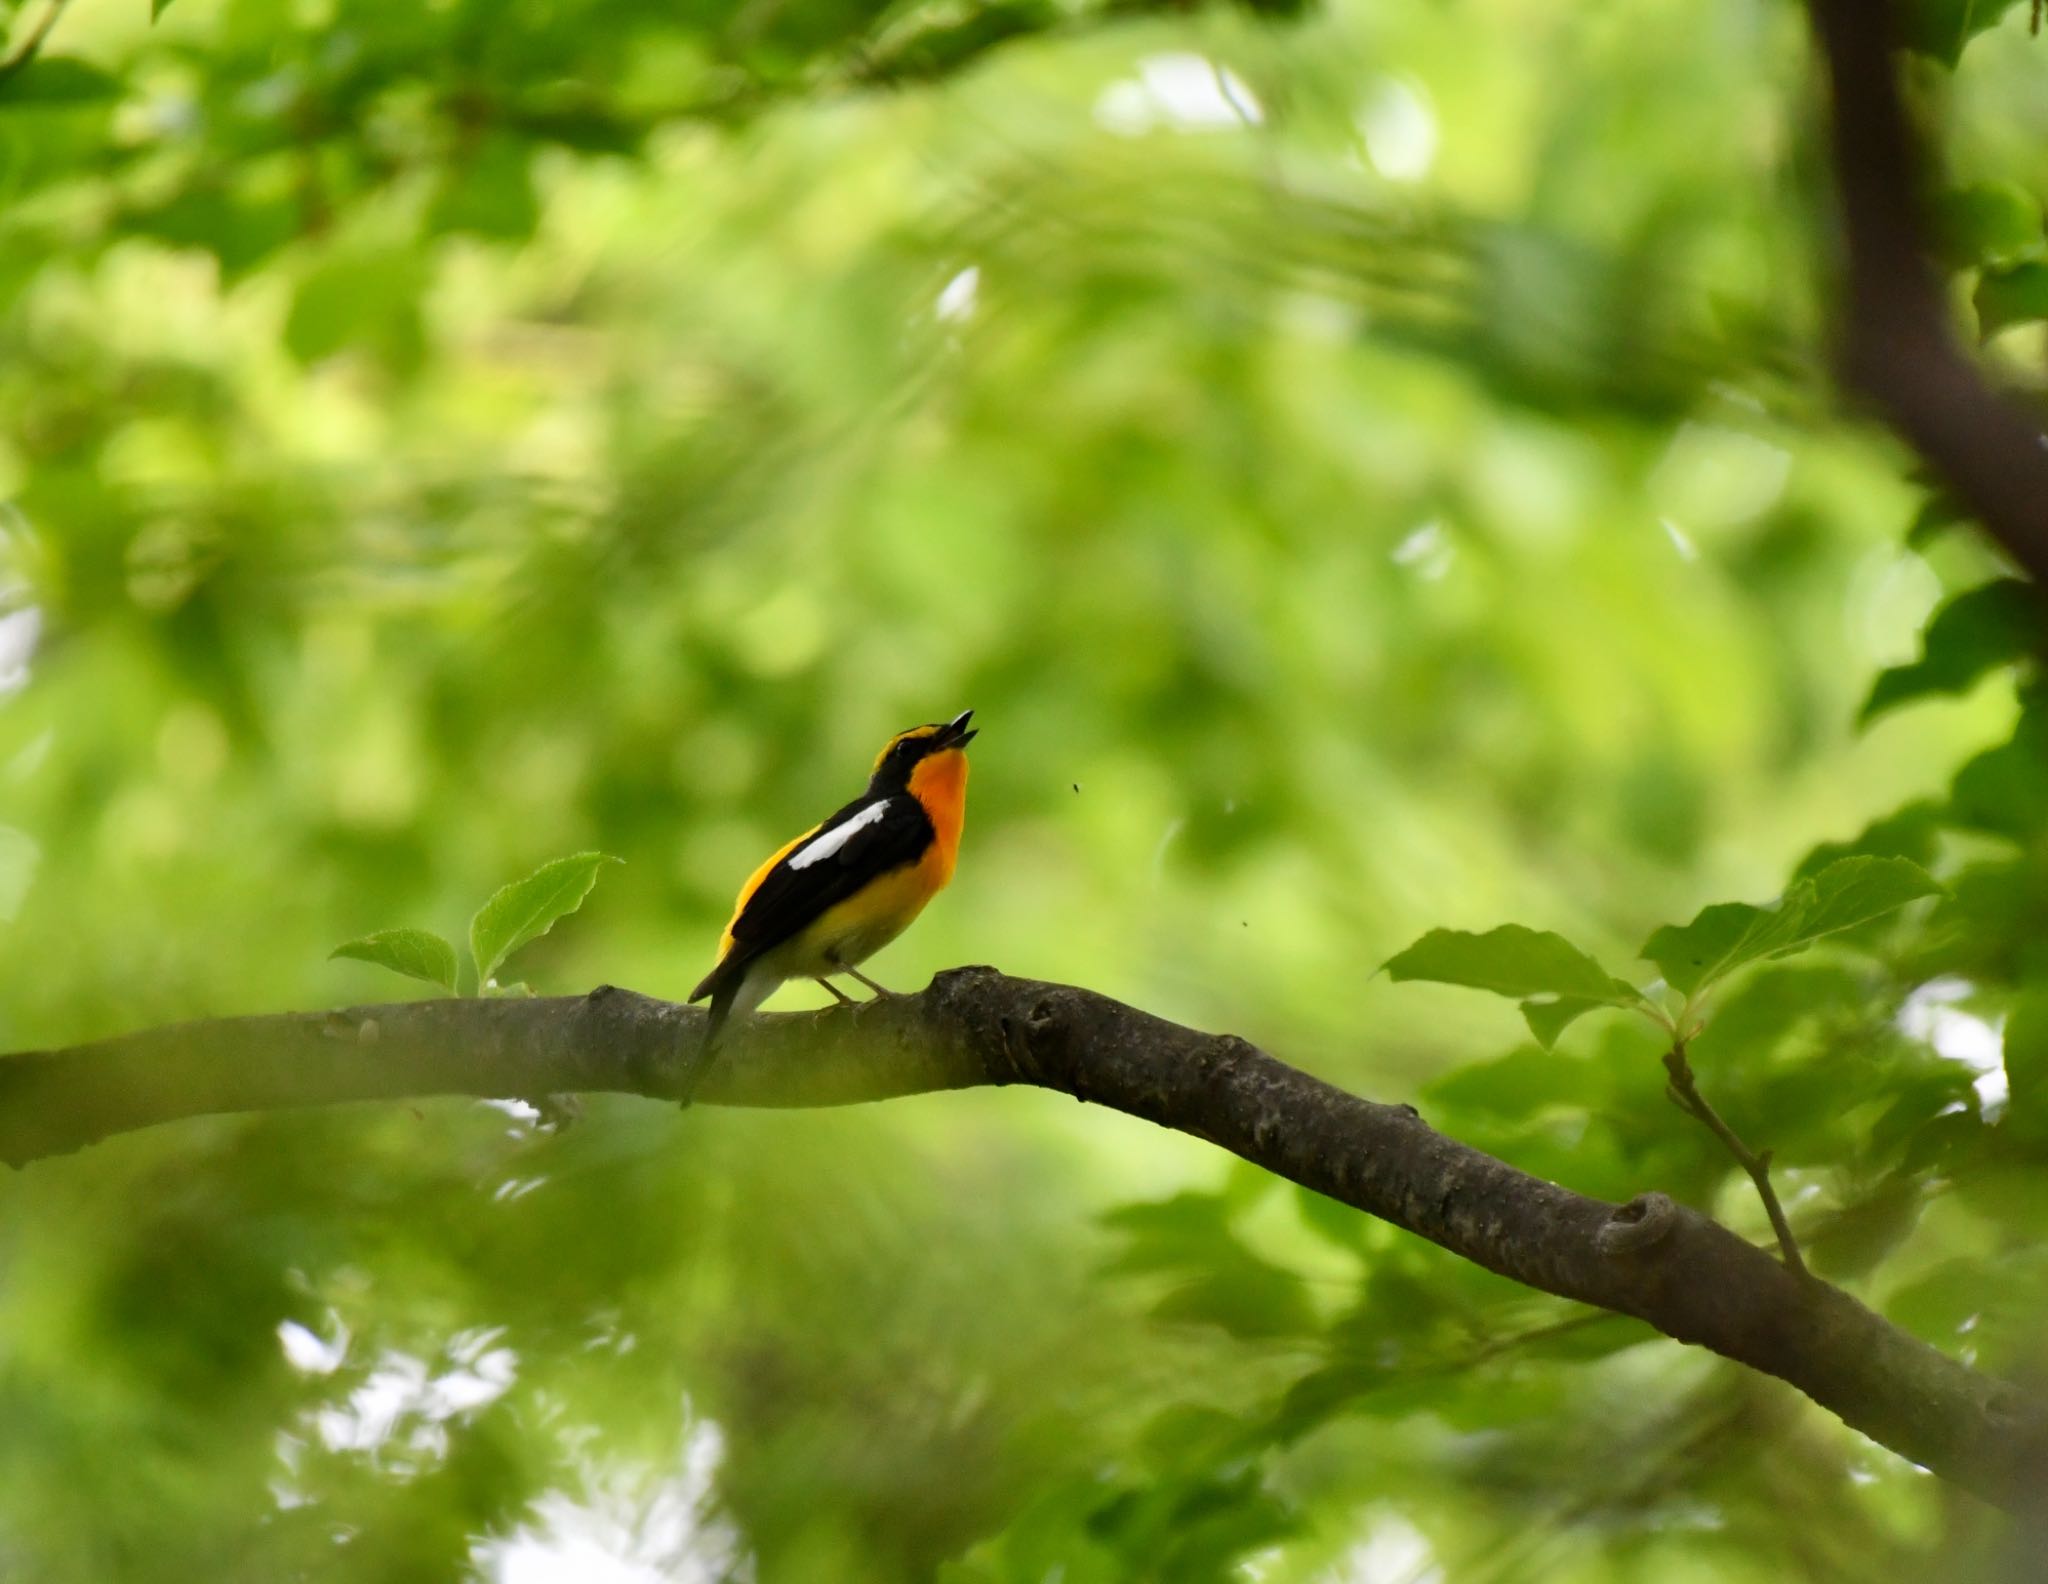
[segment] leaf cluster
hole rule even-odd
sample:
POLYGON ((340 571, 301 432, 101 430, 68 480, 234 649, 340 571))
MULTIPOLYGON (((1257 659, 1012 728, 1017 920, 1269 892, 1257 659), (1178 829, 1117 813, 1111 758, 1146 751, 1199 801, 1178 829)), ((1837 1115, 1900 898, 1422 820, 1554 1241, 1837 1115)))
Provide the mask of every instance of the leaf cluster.
POLYGON ((1468 986, 1517 1000, 1533 1034, 1547 1048, 1577 1018, 1599 1007, 1633 1010, 1681 1039, 1699 1032, 1703 999, 1717 985, 1756 963, 1797 955, 1830 936, 1855 929, 1915 901, 1942 893, 1942 887, 1918 865, 1906 859, 1862 855, 1838 859, 1809 878, 1798 879, 1770 908, 1735 902, 1710 905, 1686 925, 1663 925, 1650 936, 1638 954, 1661 970, 1661 979, 1644 990, 1608 972, 1590 955, 1557 934, 1509 924, 1482 934, 1436 929, 1384 964, 1391 978, 1468 986), (1677 993, 1675 1001, 1658 999, 1660 989, 1677 993))
MULTIPOLYGON (((578 910, 594 886, 602 866, 623 861, 599 852, 583 852, 550 860, 525 877, 502 886, 473 914, 468 931, 473 994, 530 994, 524 983, 501 987, 494 976, 509 957, 525 945, 548 932, 559 919, 578 910)), ((443 936, 415 927, 394 927, 373 932, 335 947, 329 957, 366 961, 456 993, 459 985, 456 949, 443 936)))

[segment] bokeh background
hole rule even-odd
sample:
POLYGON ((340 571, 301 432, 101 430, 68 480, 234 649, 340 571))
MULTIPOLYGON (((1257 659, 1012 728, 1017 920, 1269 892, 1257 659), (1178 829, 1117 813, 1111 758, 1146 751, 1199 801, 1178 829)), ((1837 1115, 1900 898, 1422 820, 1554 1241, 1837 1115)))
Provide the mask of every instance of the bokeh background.
MULTIPOLYGON (((451 0, 74 0, 0 90, 0 1047, 30 1049, 172 1020, 403 997, 404 983, 329 948, 388 924, 459 932, 485 894, 560 852, 616 853, 586 906, 517 960, 536 990, 686 993, 707 967, 735 885, 762 853, 851 795, 889 732, 975 706, 982 729, 958 880, 872 972, 900 989, 963 961, 1079 983, 1268 1049, 1588 1193, 1677 1192, 1761 1236, 1761 1216, 1708 1137, 1664 1103, 1651 1033, 1592 1018, 1544 1055, 1506 1004, 1374 973, 1430 926, 1557 928, 1644 983, 1643 936, 1713 900, 1770 898, 1821 842, 1909 852, 1958 883, 1957 900, 1744 990, 1697 1053, 1702 1087, 1779 1161, 1822 1266, 1929 1338, 2001 1369, 2038 1357, 2047 1019, 2038 997, 2044 751, 2001 652, 1862 725, 1873 676, 1914 658, 1929 613, 1999 567, 1828 385, 1828 181, 1799 9, 1780 0, 1328 0, 1318 5, 451 0), (2002 750, 1993 808, 1950 800, 1958 767, 2002 750), (2023 1006, 2035 1036, 2026 1073, 2000 1041, 2023 1006)), ((1770 1382, 1532 1293, 1142 1123, 1037 1094, 984 1092, 774 1116, 593 1099, 576 1122, 454 1100, 182 1123, 0 1178, 0 1578, 84 1579, 1260 1581, 1761 1580, 1971 1576, 2002 1544, 1987 1514, 1770 1382)), ((2022 6, 1921 4, 1913 86, 1944 160, 1958 289, 2041 258, 2048 92, 2022 6)), ((2010 378, 2040 381, 2043 327, 2020 311, 1985 346, 2010 378)), ((50 12, 0 5, 18 53, 50 12)))

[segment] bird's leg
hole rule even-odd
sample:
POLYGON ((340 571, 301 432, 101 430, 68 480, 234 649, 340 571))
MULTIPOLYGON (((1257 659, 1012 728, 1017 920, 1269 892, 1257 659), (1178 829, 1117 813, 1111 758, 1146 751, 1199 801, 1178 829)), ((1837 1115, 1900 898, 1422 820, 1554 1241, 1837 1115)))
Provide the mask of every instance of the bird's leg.
POLYGON ((859 1004, 855 999, 846 994, 828 978, 822 976, 814 976, 815 982, 828 991, 840 1005, 855 1005, 859 1004))
POLYGON ((896 994, 850 965, 841 964, 840 970, 866 987, 877 997, 888 997, 896 994))

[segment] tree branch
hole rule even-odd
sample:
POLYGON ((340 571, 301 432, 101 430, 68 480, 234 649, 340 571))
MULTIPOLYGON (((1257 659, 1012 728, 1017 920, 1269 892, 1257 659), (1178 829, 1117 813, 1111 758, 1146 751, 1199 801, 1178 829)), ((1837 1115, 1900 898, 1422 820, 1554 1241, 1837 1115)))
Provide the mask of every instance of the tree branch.
POLYGON ((1970 512, 2036 582, 2048 589, 2048 442, 2039 419, 1996 391, 1956 338, 1941 283, 1927 256, 1922 208, 1925 174, 1895 78, 1893 9, 1882 0, 1810 0, 1810 15, 1830 81, 1832 153, 1840 197, 1848 279, 1840 358, 1843 381, 1868 396, 1970 512))
MULTIPOLYGON (((702 1102, 749 1106, 835 1105, 976 1085, 1035 1084, 1191 1134, 1533 1288, 1641 1319, 1665 1333, 1783 1379, 1875 1440, 1998 1504, 2019 1509, 2040 1497, 2040 1471, 2048 1466, 2048 1402, 1976 1372, 1889 1324, 1839 1288, 1800 1276, 1706 1217, 1653 1192, 1619 1206, 1579 1195, 1433 1132, 1409 1106, 1378 1104, 1338 1090, 1230 1036, 1209 1036, 1081 989, 967 968, 940 975, 926 991, 842 1009, 756 1018, 734 1028, 695 1092, 702 1102)), ((608 987, 579 998, 437 1001, 181 1024, 71 1048, 0 1058, 0 1157, 18 1166, 124 1131, 200 1114, 439 1094, 496 1096, 603 1090, 674 1099, 685 1081, 704 1027, 699 1011, 608 987)))

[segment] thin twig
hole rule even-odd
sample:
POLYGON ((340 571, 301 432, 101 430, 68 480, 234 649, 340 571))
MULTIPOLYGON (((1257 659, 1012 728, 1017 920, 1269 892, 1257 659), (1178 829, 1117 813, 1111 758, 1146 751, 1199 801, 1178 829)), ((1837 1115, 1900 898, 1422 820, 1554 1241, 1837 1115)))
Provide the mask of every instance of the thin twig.
POLYGON ((35 26, 16 49, 0 62, 0 83, 4 83, 23 69, 34 60, 46 38, 65 9, 69 0, 51 0, 44 13, 35 26))
POLYGON ((1683 1041, 1677 1041, 1662 1059, 1671 1078, 1666 1091, 1675 1104, 1709 1128, 1752 1179, 1774 1229, 1787 1268, 1802 1277, 1808 1274, 1796 1240, 1769 1177, 1772 1151, 1752 1152, 1698 1091, 1683 1041))

